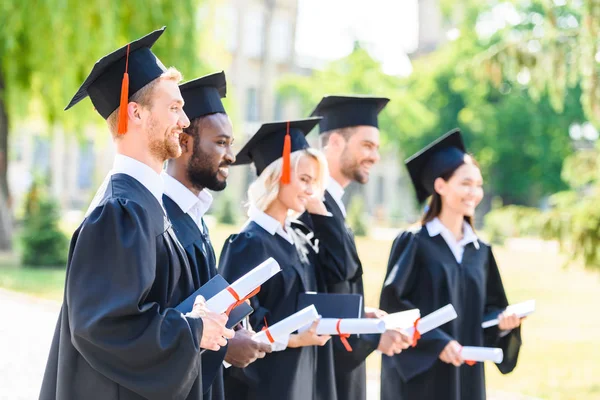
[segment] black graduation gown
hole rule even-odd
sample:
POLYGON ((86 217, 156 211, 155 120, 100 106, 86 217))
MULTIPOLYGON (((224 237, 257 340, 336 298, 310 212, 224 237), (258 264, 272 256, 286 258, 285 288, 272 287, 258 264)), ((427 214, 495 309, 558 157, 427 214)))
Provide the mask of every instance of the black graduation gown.
MULTIPOLYGON (((346 223, 344 215, 330 193, 326 191, 324 203, 332 217, 305 213, 299 219, 312 228, 319 243, 319 264, 327 284, 327 293, 361 294, 364 298, 363 275, 362 267, 358 254, 353 233, 346 223)), ((353 350, 349 353, 337 338, 333 339, 336 388, 338 400, 365 400, 367 388, 365 359, 378 347, 380 335, 352 335, 348 340, 353 350)))
POLYGON ((147 399, 202 399, 200 344, 202 333, 202 320, 184 317, 174 308, 186 299, 195 290, 185 252, 178 241, 157 199, 137 180, 125 174, 116 174, 111 177, 102 200, 75 232, 71 241, 66 277, 64 300, 58 320, 41 389, 40 399, 132 400, 147 399))
MULTIPOLYGON (((177 237, 185 250, 190 266, 194 289, 197 290, 217 274, 215 253, 209 238, 209 230, 202 219, 202 223, 204 231, 200 231, 193 219, 186 213, 168 196, 164 195, 163 200, 166 211, 177 237)), ((206 351, 202 354, 202 384, 204 391, 204 400, 220 400, 224 399, 222 364, 228 347, 223 347, 218 352, 206 351)))
MULTIPOLYGON (((255 311, 250 317, 251 326, 257 331, 263 328, 265 319, 270 326, 297 312, 297 294, 309 291, 317 291, 319 287, 313 264, 302 262, 294 246, 278 234, 272 235, 254 222, 249 222, 240 233, 229 237, 224 246, 219 263, 219 271, 230 283, 272 256, 279 264, 282 271, 263 284, 259 293, 251 299, 251 304, 255 311)), ((336 400, 335 389, 333 382, 333 354, 329 343, 322 347, 310 347, 290 348, 269 354, 243 369, 230 367, 225 373, 225 395, 227 399, 238 400, 246 399, 277 400, 336 400)), ((313 258, 314 253, 310 253, 309 260, 313 258)))
POLYGON ((472 366, 464 365, 458 368, 440 361, 438 356, 450 340, 457 340, 461 345, 474 346, 501 347, 504 352, 504 362, 497 366, 502 373, 510 373, 516 365, 521 342, 520 327, 501 337, 497 328, 482 329, 481 325, 484 314, 503 310, 508 304, 498 269, 490 247, 480 241, 478 250, 472 242, 465 247, 462 263, 457 262, 452 252, 441 235, 431 237, 424 225, 418 232, 403 232, 394 240, 388 266, 388 272, 381 295, 381 308, 390 313, 419 307, 423 316, 451 303, 457 311, 458 318, 422 336, 416 347, 405 350, 400 354, 392 357, 383 356, 381 376, 381 400, 410 399, 481 400, 486 398, 483 362, 472 366))

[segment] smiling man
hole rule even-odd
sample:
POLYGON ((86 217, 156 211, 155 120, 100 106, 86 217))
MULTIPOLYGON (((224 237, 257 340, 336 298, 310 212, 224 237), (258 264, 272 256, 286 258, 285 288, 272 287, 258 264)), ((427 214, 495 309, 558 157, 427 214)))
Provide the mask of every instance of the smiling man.
POLYGON ((177 241, 162 207, 163 181, 160 174, 164 161, 180 155, 179 137, 190 122, 183 110, 184 103, 178 85, 182 75, 175 69, 166 69, 150 49, 163 32, 163 28, 127 45, 100 59, 66 109, 89 96, 95 108, 108 124, 117 152, 112 170, 71 241, 66 276, 64 299, 49 356, 40 394, 42 400, 69 399, 111 400, 168 399, 202 399, 201 348, 219 350, 234 333, 224 327, 227 318, 204 309, 192 314, 184 314, 177 309, 196 289, 190 278, 189 265, 177 241))
MULTIPOLYGON (((330 175, 324 201, 313 197, 307 206, 307 212, 302 215, 300 219, 312 228, 319 241, 319 255, 329 293, 358 294, 364 297, 363 278, 363 271, 352 232, 345 223, 346 213, 342 198, 345 188, 353 181, 363 184, 368 183, 371 167, 380 160, 379 149, 380 141, 378 125, 378 114, 390 100, 385 98, 358 96, 328 96, 323 98, 311 115, 324 117, 320 120, 321 145, 327 158, 330 175)), ((366 400, 366 373, 365 358, 376 349, 389 356, 399 353, 409 345, 408 337, 394 330, 390 330, 380 335, 352 335, 349 339, 353 351, 349 352, 342 346, 340 341, 334 341, 334 353, 337 400, 366 400)), ((384 313, 373 308, 365 308, 363 316, 370 318, 380 318, 384 313)))
MULTIPOLYGON (((229 166, 236 160, 232 151, 233 129, 221 100, 226 94, 226 80, 224 72, 219 72, 191 81, 179 86, 185 102, 184 109, 191 122, 179 139, 182 150, 180 157, 169 160, 166 173, 162 175, 165 183, 165 194, 163 198, 167 212, 179 240, 185 249, 191 268, 194 284, 197 290, 217 274, 215 254, 203 216, 212 204, 212 197, 208 190, 221 191, 226 188, 229 166)), ((238 329, 228 345, 217 352, 205 352, 202 356, 202 378, 204 390, 204 400, 219 400, 224 398, 222 363, 224 359, 234 366, 243 368, 258 358, 264 357, 266 352, 270 352, 270 347, 250 340, 251 333, 243 329, 238 329)))

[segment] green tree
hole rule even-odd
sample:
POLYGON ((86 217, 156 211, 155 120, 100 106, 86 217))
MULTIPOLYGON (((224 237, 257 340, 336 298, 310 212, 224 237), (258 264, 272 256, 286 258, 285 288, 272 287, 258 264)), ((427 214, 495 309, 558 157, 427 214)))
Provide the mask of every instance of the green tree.
POLYGON ((50 126, 60 125, 73 131, 85 124, 102 122, 90 104, 79 106, 76 112, 62 113, 64 107, 88 74, 97 59, 131 40, 167 24, 168 29, 153 49, 166 64, 177 66, 184 74, 197 75, 198 71, 197 25, 195 21, 199 2, 194 0, 169 1, 163 0, 135 0, 125 1, 105 0, 75 1, 42 0, 38 1, 8 0, 0 3, 0 250, 10 249, 12 229, 10 221, 10 193, 7 181, 9 134, 18 119, 34 115, 47 121, 50 126))
POLYGON ((579 88, 571 89, 562 114, 551 107, 549 97, 542 97, 538 103, 533 100, 525 87, 505 82, 504 86, 497 88, 471 68, 470 61, 486 48, 475 35, 467 35, 445 45, 435 52, 417 59, 413 64, 413 73, 406 79, 385 75, 376 61, 362 48, 358 47, 349 56, 331 63, 323 70, 304 78, 291 77, 280 82, 279 91, 285 96, 298 98, 307 114, 324 94, 343 93, 364 93, 391 97, 391 102, 382 113, 379 124, 384 138, 383 143, 397 146, 404 157, 412 154, 453 127, 461 127, 470 151, 475 154, 482 168, 489 194, 500 196, 506 204, 538 205, 543 197, 566 187, 560 176, 563 159, 572 153, 567 128, 572 122, 584 120, 578 100, 579 88))
POLYGON ((23 221, 23 229, 21 235, 22 250, 21 251, 21 264, 34 267, 49 267, 64 266, 67 260, 68 244, 68 240, 64 234, 59 228, 60 211, 56 202, 49 198, 45 190, 41 188, 39 182, 35 182, 30 189, 26 201, 25 217, 23 221))

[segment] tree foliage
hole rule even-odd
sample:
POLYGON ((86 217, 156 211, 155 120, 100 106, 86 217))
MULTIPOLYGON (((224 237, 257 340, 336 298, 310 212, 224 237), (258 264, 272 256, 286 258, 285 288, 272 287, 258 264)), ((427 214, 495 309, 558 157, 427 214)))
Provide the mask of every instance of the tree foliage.
POLYGON ((505 81, 502 87, 497 88, 470 67, 470 62, 486 48, 475 36, 467 35, 445 45, 436 51, 413 61, 413 74, 404 79, 383 74, 379 64, 364 50, 359 47, 347 57, 333 62, 324 69, 302 79, 291 77, 280 82, 279 89, 284 96, 298 98, 307 114, 324 94, 345 93, 359 93, 391 97, 391 101, 379 118, 385 145, 395 145, 405 157, 412 154, 445 132, 456 127, 461 127, 470 152, 474 153, 482 168, 489 194, 501 196, 505 204, 539 205, 543 197, 566 187, 560 176, 563 159, 573 152, 567 130, 574 121, 583 121, 584 117, 579 104, 580 88, 576 87, 568 91, 563 112, 559 113, 552 107, 550 98, 545 94, 536 102, 529 94, 526 87, 505 81))

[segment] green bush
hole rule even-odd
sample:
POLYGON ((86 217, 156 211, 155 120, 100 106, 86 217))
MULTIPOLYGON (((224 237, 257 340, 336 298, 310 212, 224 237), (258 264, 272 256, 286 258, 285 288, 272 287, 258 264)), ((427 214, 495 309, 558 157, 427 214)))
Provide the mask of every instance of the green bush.
POLYGON ((540 236, 543 229, 543 220, 542 212, 538 209, 522 206, 510 205, 493 210, 484 217, 484 228, 489 237, 490 241, 495 244, 502 244, 507 238, 525 236, 540 236))
POLYGON ((26 266, 39 267, 50 267, 65 266, 67 261, 68 253, 68 239, 59 228, 60 210, 56 202, 44 194, 37 183, 34 183, 27 196, 22 231, 20 236, 21 246, 21 263, 26 266))
POLYGON ((235 225, 237 221, 237 214, 233 202, 228 196, 223 196, 219 198, 220 207, 218 208, 217 219, 219 223, 229 225, 235 225))
POLYGON ((355 236, 367 236, 368 232, 367 220, 367 216, 364 210, 364 203, 363 199, 359 196, 354 196, 351 201, 349 207, 347 216, 347 220, 355 236))

